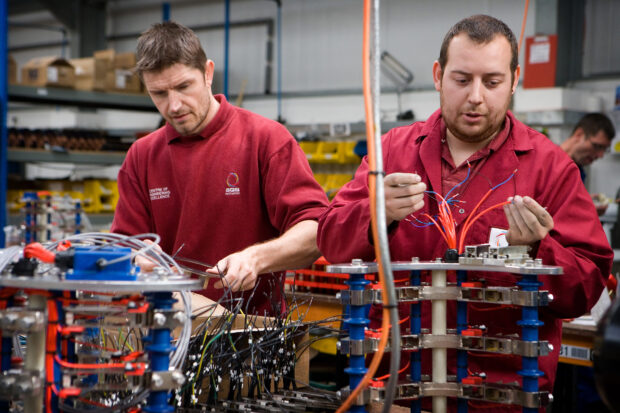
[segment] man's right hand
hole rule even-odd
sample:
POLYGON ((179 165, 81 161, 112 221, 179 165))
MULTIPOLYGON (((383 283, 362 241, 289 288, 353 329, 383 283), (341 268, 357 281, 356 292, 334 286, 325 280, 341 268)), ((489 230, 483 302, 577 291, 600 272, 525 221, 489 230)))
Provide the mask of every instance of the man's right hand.
POLYGON ((402 220, 412 213, 421 209, 424 204, 424 192, 426 189, 426 184, 422 182, 420 175, 409 173, 392 173, 384 177, 386 213, 386 222, 389 226, 392 222, 402 220))
MULTIPOLYGON (((158 264, 141 255, 135 255, 135 265, 139 267, 141 272, 151 272, 158 264)), ((157 243, 154 247, 154 249, 161 252, 162 250, 160 246, 157 243)), ((147 244, 155 244, 150 240, 146 239, 142 241, 147 244)))

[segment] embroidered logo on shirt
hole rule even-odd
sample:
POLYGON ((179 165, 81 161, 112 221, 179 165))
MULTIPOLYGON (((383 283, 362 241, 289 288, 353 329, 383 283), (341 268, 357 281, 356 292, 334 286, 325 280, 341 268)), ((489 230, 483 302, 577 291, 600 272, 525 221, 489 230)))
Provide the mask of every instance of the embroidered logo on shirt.
POLYGON ((164 199, 170 198, 170 190, 166 187, 159 187, 157 188, 153 188, 149 189, 149 193, 150 199, 151 201, 155 200, 164 199))
POLYGON ((225 191, 225 195, 240 195, 240 189, 238 186, 239 180, 239 176, 234 172, 230 172, 227 177, 226 180, 227 187, 225 191))

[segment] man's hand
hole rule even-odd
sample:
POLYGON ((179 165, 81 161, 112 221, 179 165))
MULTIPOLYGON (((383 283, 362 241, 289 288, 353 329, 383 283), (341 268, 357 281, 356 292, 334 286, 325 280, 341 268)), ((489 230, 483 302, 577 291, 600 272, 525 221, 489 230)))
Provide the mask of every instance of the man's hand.
MULTIPOLYGON (((139 267, 141 272, 151 272, 158 265, 154 262, 146 257, 141 255, 135 255, 135 265, 139 267)), ((147 240, 143 240, 144 243, 154 245, 154 249, 160 252, 162 251, 161 247, 157 244, 150 240, 146 239, 147 240)))
POLYGON ((233 291, 242 291, 252 289, 256 283, 258 274, 257 265, 257 261, 253 252, 253 246, 239 252, 229 255, 221 260, 213 267, 206 271, 213 274, 225 275, 222 279, 214 284, 214 288, 229 288, 233 291))
POLYGON ((393 173, 388 175, 384 178, 385 192, 386 216, 387 225, 389 225, 394 221, 400 221, 412 213, 421 209, 424 204, 424 191, 427 189, 425 183, 421 182, 421 178, 417 174, 405 173, 393 173))
POLYGON ((509 225, 509 229, 506 235, 506 239, 510 245, 531 245, 543 239, 554 226, 553 218, 547 211, 534 200, 527 196, 523 197, 519 196, 507 199, 512 203, 503 206, 509 225))

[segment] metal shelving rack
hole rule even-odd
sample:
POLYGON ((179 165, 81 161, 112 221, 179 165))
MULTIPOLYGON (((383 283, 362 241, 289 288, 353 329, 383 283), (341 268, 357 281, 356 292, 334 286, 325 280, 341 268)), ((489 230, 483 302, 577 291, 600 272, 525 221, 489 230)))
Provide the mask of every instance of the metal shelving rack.
MULTIPOLYGON (((4 227, 7 223, 8 217, 6 206, 7 178, 7 162, 11 161, 20 162, 60 162, 80 164, 91 164, 114 165, 121 164, 125 157, 125 152, 88 152, 84 151, 62 152, 56 152, 40 150, 8 149, 7 140, 7 117, 6 113, 8 102, 19 102, 95 108, 129 110, 155 112, 156 108, 148 96, 112 93, 79 91, 70 89, 30 87, 21 85, 7 85, 7 76, 6 65, 0 65, 0 103, 2 107, 2 113, 0 151, 0 227, 4 227)), ((6 38, 7 34, 6 30, 0 30, 0 59, 8 59, 6 38)), ((7 22, 6 1, 0 0, 0 22, 7 22)), ((4 247, 4 236, 0 233, 0 248, 4 247)))

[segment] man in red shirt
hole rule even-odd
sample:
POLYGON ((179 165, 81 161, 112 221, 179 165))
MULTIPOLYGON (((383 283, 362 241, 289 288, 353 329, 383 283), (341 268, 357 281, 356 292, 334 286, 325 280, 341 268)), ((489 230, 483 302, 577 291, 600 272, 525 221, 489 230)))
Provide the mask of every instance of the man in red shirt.
MULTIPOLYGON (((538 359, 545 376, 540 379, 541 388, 550 391, 553 384, 560 346, 562 318, 575 317, 587 312, 600 296, 610 269, 613 255, 599 221, 593 203, 581 182, 577 167, 563 151, 544 136, 518 121, 508 110, 520 73, 516 40, 511 30, 502 22, 492 17, 479 15, 461 20, 447 34, 442 44, 439 60, 433 64, 434 85, 440 96, 441 107, 427 120, 391 130, 382 138, 386 211, 390 252, 394 261, 409 261, 413 256, 427 261, 443 256, 448 246, 435 227, 422 227, 416 220, 427 222, 424 213, 435 217, 438 213, 437 202, 424 191, 433 191, 444 196, 457 184, 464 181, 451 195, 457 195, 451 208, 459 238, 465 219, 489 189, 498 186, 478 210, 509 200, 510 204, 487 213, 473 224, 464 241, 465 245, 496 243, 495 236, 503 233, 509 245, 531 245, 531 254, 546 264, 564 267, 562 276, 540 276, 544 288, 556 297, 549 306, 540 309, 540 319, 544 322, 539 331, 540 340, 548 340, 555 347, 551 355, 538 359)), ((319 221, 318 241, 320 250, 330 262, 350 262, 354 257, 372 261, 375 257, 369 236, 368 162, 364 159, 353 180, 341 189, 319 221)), ((471 325, 485 325, 489 336, 520 334, 521 310, 508 306, 469 304, 468 321, 471 325)), ((520 382, 521 358, 469 352, 468 367, 472 373, 485 372, 488 382, 520 382)), ((469 273, 470 279, 484 278, 488 286, 514 286, 518 278, 506 273, 469 273)), ((430 328, 430 302, 422 302, 422 328, 430 328)), ((448 305, 448 328, 456 328, 456 304, 448 305)), ((370 315, 372 328, 380 325, 381 311, 373 307, 370 315)), ((422 352, 422 374, 429 374, 430 354, 422 352)), ((456 374, 456 360, 449 361, 449 374, 456 374)), ((407 306, 401 306, 401 318, 406 318, 407 306)))
MULTIPOLYGON (((155 105, 167 122, 164 126, 133 144, 119 173, 118 180, 120 196, 111 230, 123 234, 155 233, 161 236, 161 247, 165 252, 205 263, 213 275, 202 294, 213 300, 219 299, 228 287, 246 300, 244 311, 257 314, 273 314, 281 311, 284 270, 308 266, 320 255, 316 243, 317 219, 327 206, 326 195, 314 179, 304 153, 294 139, 282 125, 229 104, 223 95, 213 95, 211 88, 215 64, 207 58, 196 35, 188 28, 173 21, 154 25, 138 39, 136 69, 155 105)), ((144 269, 149 270, 150 262, 140 262, 144 269)))

